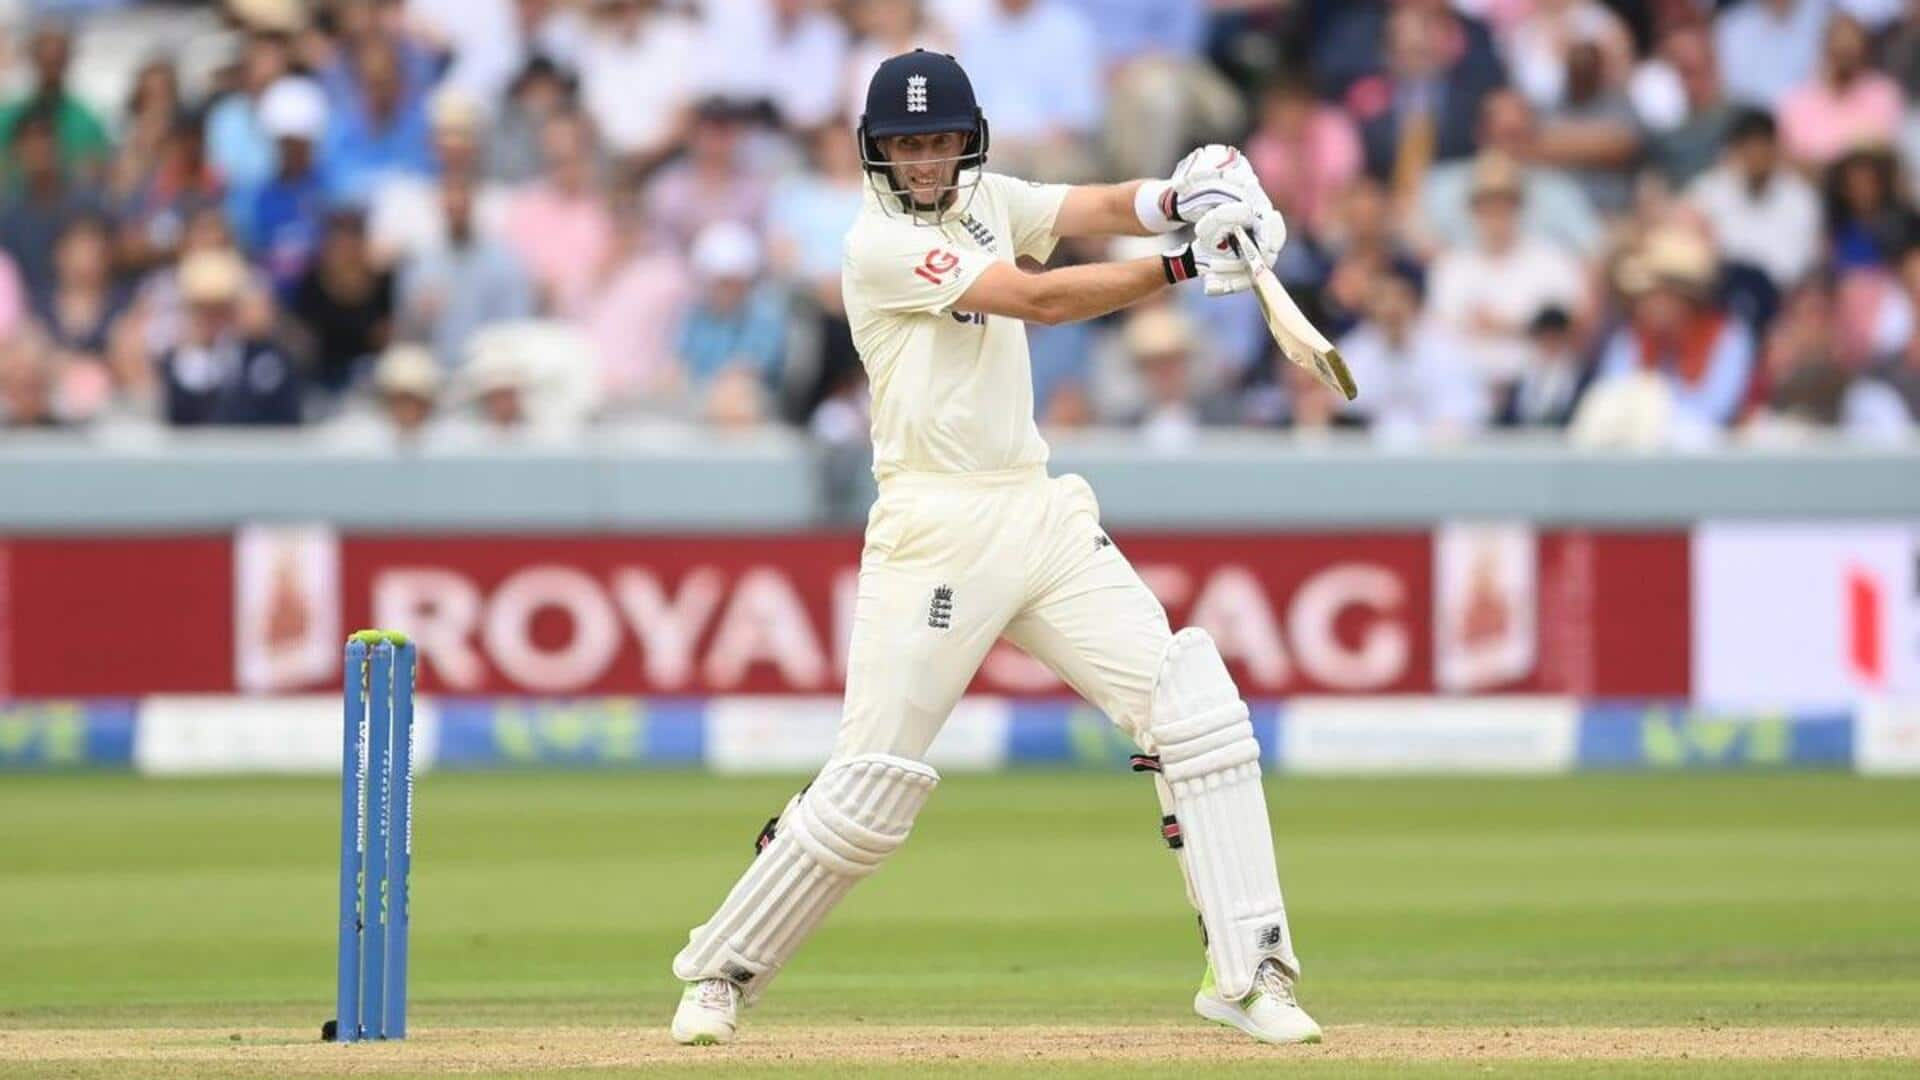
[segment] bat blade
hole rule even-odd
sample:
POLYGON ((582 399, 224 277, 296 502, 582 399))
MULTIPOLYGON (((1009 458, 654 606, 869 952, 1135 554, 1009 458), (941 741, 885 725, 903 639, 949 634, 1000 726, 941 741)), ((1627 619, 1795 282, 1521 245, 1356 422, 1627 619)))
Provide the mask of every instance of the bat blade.
POLYGON ((1241 251, 1246 253, 1252 272, 1253 288, 1273 339, 1290 361, 1310 371, 1323 383, 1349 401, 1357 397, 1358 390, 1350 371, 1336 348, 1306 317, 1261 257, 1258 248, 1243 230, 1235 229, 1236 237, 1241 251))

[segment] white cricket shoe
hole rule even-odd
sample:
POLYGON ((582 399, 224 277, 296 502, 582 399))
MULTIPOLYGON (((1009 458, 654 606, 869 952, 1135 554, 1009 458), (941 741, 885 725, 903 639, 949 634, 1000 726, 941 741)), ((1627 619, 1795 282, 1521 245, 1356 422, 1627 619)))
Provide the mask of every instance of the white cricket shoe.
POLYGON ((1276 960, 1267 959, 1256 970, 1252 991, 1237 1001, 1224 1000, 1216 994, 1213 970, 1209 964, 1200 990, 1194 998, 1194 1010, 1203 1018, 1220 1024, 1233 1026, 1260 1041, 1277 1044, 1319 1043, 1322 1037, 1321 1029, 1296 1001, 1292 979, 1276 960))
POLYGON ((715 1045, 730 1042, 736 1031, 740 991, 734 983, 724 978, 710 978, 686 985, 672 1022, 671 1033, 676 1042, 685 1045, 715 1045))

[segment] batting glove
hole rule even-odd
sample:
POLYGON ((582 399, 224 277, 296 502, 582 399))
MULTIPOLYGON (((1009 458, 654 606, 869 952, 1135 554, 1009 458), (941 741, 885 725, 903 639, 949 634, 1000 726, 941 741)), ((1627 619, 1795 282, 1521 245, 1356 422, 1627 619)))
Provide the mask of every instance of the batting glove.
POLYGON ((1244 230, 1255 243, 1264 265, 1270 266, 1284 244, 1287 233, 1284 217, 1272 208, 1260 209, 1243 202, 1231 202, 1212 209, 1195 224, 1195 238, 1192 247, 1194 261, 1207 296, 1221 296, 1245 291, 1252 287, 1252 270, 1248 260, 1238 247, 1235 229, 1244 230))
POLYGON ((1262 210, 1272 208, 1271 201, 1245 157, 1237 148, 1223 144, 1209 144, 1191 152, 1176 166, 1170 179, 1143 182, 1136 196, 1136 215, 1149 232, 1170 233, 1200 220, 1209 210, 1231 202, 1245 202, 1262 210))

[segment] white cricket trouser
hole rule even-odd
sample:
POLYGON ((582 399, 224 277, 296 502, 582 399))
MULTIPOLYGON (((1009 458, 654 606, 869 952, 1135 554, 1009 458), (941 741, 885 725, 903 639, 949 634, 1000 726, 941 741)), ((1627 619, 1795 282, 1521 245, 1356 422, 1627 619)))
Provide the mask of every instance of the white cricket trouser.
POLYGON ((867 525, 850 646, 844 717, 833 756, 836 760, 872 752, 921 760, 987 653, 1001 635, 1038 660, 1142 744, 1155 682, 1171 633, 1164 609, 1099 526, 1097 504, 1088 483, 1074 474, 1050 478, 1038 466, 985 474, 897 474, 884 481, 867 525))

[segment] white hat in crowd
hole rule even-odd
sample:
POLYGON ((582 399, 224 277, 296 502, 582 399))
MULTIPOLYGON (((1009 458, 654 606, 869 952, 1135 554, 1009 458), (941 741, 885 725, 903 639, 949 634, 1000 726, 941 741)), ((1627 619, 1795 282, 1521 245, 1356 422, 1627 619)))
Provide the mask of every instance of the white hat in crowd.
POLYGON ((411 396, 427 399, 434 398, 439 386, 441 377, 439 364, 429 349, 419 344, 402 343, 390 346, 382 353, 374 372, 374 384, 382 394, 411 396))
POLYGON ((306 28, 309 20, 306 4, 301 0, 228 0, 227 7, 232 16, 248 30, 278 33, 295 33, 306 28))
POLYGON ((761 266, 760 242, 751 230, 738 222, 722 221, 709 225, 698 234, 691 251, 691 261, 696 274, 705 279, 751 279, 759 273, 761 266))
POLYGON ((179 266, 179 288, 184 299, 193 304, 222 304, 234 302, 244 289, 248 279, 248 269, 239 256, 227 250, 210 249, 195 252, 186 256, 179 266))
POLYGON ((500 390, 525 390, 530 388, 533 381, 533 372, 522 352, 513 342, 481 338, 474 343, 463 373, 472 394, 481 395, 500 390))
POLYGON ((288 76, 277 81, 267 89, 259 104, 259 120, 262 130, 272 138, 293 138, 317 143, 326 129, 328 109, 324 93, 316 83, 304 77, 288 76))

